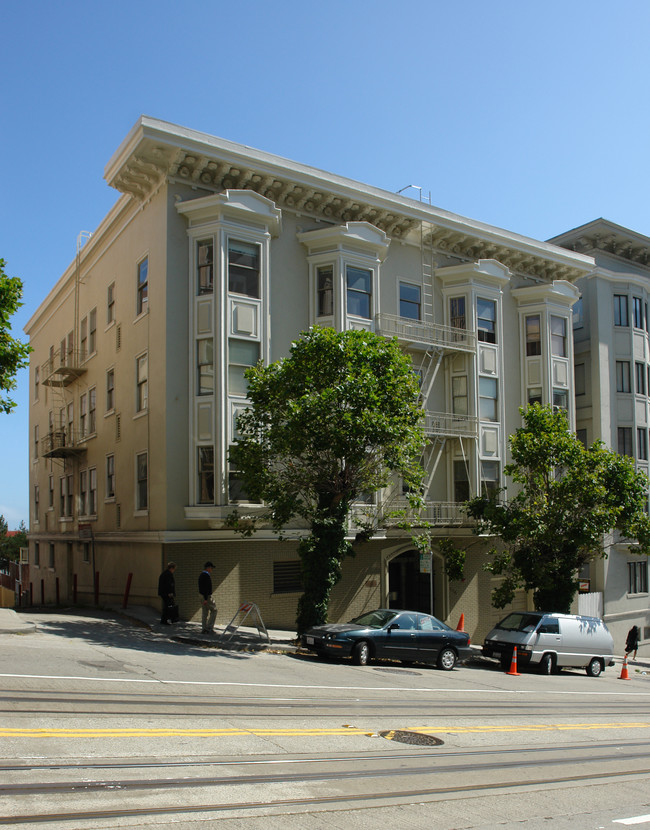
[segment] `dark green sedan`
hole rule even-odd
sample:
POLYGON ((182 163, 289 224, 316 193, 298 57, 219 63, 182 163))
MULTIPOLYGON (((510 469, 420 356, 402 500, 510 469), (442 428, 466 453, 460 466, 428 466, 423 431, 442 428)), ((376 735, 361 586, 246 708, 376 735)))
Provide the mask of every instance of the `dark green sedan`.
POLYGON ((433 664, 441 669, 449 671, 460 661, 467 659, 471 655, 470 639, 467 633, 454 630, 433 616, 418 612, 390 609, 379 609, 360 616, 346 624, 328 624, 312 627, 303 634, 301 639, 303 648, 316 652, 319 656, 336 657, 351 657, 356 665, 366 665, 373 658, 397 659, 406 662, 419 662, 433 664))

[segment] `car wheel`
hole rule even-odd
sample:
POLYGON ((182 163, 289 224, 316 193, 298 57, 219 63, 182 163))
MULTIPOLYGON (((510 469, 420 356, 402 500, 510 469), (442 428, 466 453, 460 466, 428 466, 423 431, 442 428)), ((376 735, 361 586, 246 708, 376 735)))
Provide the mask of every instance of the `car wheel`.
POLYGON ((587 675, 591 677, 598 677, 603 670, 603 662, 598 658, 592 658, 587 667, 586 670, 587 675))
POLYGON ((363 666, 367 665, 370 659, 370 651, 368 643, 365 641, 361 641, 354 646, 352 653, 352 657, 353 661, 356 665, 363 666))
POLYGON ((438 656, 437 662, 438 668, 447 671, 449 671, 453 669, 456 663, 456 654, 452 648, 443 648, 438 656))
POLYGON ((539 674, 549 675, 554 673, 555 669, 555 660, 552 654, 544 654, 540 662, 539 667, 539 674))
POLYGON ((512 661, 512 652, 508 654, 502 653, 500 660, 501 669, 505 672, 509 671, 511 667, 512 661))

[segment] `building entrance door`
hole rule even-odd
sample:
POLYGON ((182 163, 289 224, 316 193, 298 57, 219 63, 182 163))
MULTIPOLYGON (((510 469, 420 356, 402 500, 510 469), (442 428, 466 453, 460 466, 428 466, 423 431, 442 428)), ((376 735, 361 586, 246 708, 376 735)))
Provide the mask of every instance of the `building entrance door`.
MULTIPOLYGON (((389 563, 389 584, 388 589, 389 607, 426 613, 431 613, 431 574, 420 572, 420 556, 417 550, 409 550, 392 559, 389 563)), ((432 605, 435 609, 435 600, 432 605)))

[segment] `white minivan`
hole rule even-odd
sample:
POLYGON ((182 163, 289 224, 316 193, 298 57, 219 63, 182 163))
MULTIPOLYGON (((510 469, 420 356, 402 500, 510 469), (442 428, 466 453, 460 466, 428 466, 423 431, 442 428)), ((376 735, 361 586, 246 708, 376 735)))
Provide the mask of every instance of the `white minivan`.
POLYGON ((514 646, 517 647, 517 667, 537 666, 541 673, 549 674, 564 667, 585 668, 588 676, 597 677, 609 665, 613 665, 613 639, 606 625, 599 618, 556 613, 528 612, 511 612, 488 633, 483 646, 483 654, 500 660, 504 670, 510 667, 514 646))

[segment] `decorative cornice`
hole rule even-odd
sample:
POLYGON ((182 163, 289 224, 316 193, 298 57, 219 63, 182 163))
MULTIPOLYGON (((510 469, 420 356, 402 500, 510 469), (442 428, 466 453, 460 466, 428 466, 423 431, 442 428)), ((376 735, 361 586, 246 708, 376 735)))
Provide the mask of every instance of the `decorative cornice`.
POLYGON ((587 253, 593 255, 598 263, 598 253, 603 252, 639 265, 650 268, 650 238, 604 219, 598 219, 555 237, 548 241, 579 253, 587 253))
POLYGON ((110 185, 140 201, 147 199, 165 179, 182 182, 215 193, 227 190, 253 190, 282 209, 288 209, 332 223, 367 222, 382 230, 391 238, 429 247, 432 253, 463 260, 496 259, 515 273, 546 281, 561 279, 573 280, 588 273, 594 267, 591 258, 454 214, 424 203, 229 141, 147 117, 142 116, 106 166, 105 179, 110 185))

